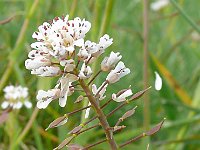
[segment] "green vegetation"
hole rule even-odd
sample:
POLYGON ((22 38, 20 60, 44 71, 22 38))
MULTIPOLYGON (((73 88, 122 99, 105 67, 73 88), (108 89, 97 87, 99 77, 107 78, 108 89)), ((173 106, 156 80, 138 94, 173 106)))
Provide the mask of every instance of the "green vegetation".
MULTIPOLYGON (((20 84, 29 88, 30 100, 33 104, 33 108, 28 110, 24 108, 19 111, 10 113, 9 118, 5 123, 0 125, 0 149, 8 149, 15 150, 19 149, 44 150, 52 149, 67 137, 67 133, 84 120, 84 115, 80 113, 69 119, 68 123, 61 127, 47 130, 43 130, 48 126, 50 122, 66 113, 85 105, 84 101, 79 104, 73 103, 78 96, 78 92, 69 97, 67 107, 61 109, 57 102, 53 102, 44 110, 39 110, 35 108, 36 102, 36 93, 38 89, 48 89, 54 86, 56 80, 49 78, 39 78, 25 69, 24 62, 30 49, 30 43, 34 42, 31 36, 40 24, 55 17, 70 14, 70 19, 76 17, 85 18, 92 23, 92 27, 86 38, 90 39, 97 42, 99 38, 102 34, 107 33, 114 39, 113 45, 107 49, 106 55, 111 51, 118 51, 123 55, 122 59, 127 67, 131 69, 132 73, 115 84, 112 89, 108 87, 107 93, 115 93, 131 84, 134 93, 143 89, 143 67, 144 63, 143 56, 143 2, 138 0, 70 0, 0 0, 0 7, 0 103, 4 102, 3 89, 7 84, 20 84)), ((200 22, 199 0, 170 0, 170 4, 161 10, 157 11, 148 10, 149 18, 149 52, 148 77, 149 75, 148 85, 153 87, 148 92, 150 121, 151 127, 164 118, 167 118, 161 130, 147 140, 144 139, 131 144, 123 148, 128 150, 133 149, 137 150, 146 149, 148 142, 151 149, 166 150, 198 150, 200 146, 200 114, 200 40, 199 27, 200 22), (157 71, 161 76, 163 80, 163 87, 159 92, 154 89, 155 76, 154 71, 157 71), (193 33, 198 34, 199 38, 194 38, 193 33)), ((115 135, 117 142, 122 143, 144 131, 143 98, 122 109, 116 112, 112 120, 109 120, 110 126, 114 125, 119 117, 126 111, 137 106, 136 113, 123 124, 127 126, 122 132, 115 135)), ((104 134, 101 128, 95 128, 75 139, 75 142, 81 145, 88 145, 104 138, 104 134)), ((104 80, 107 75, 102 73, 99 78, 95 83, 99 86, 104 80)), ((107 113, 114 109, 118 104, 113 102, 105 109, 107 113)), ((108 147, 107 143, 102 143, 95 149, 104 149, 108 147)), ((102 60, 101 58, 92 68, 97 68, 102 60)), ((90 111, 90 117, 94 114, 90 111)))

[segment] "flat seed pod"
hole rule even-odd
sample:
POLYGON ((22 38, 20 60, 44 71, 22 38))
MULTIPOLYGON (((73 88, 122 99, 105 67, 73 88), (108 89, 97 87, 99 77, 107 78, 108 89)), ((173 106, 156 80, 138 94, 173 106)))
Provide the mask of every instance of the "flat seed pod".
POLYGON ((144 133, 148 136, 150 136, 154 134, 160 130, 165 120, 165 119, 162 121, 154 127, 148 131, 144 133))
POLYGON ((152 87, 150 87, 146 89, 138 92, 131 97, 130 100, 135 100, 141 97, 145 92, 151 88, 152 87))
POLYGON ((131 116, 135 113, 135 109, 132 109, 128 111, 121 117, 123 120, 131 116))
POLYGON ((74 137, 75 136, 71 136, 65 139, 65 140, 61 142, 59 146, 53 149, 54 150, 59 150, 63 148, 64 147, 69 144, 74 137))
POLYGON ((84 126, 80 126, 80 125, 76 127, 67 134, 74 134, 80 131, 83 127, 84 126))
POLYGON ((67 144, 68 150, 81 150, 83 147, 77 144, 69 144, 68 146, 67 144))
POLYGON ((51 122, 47 128, 44 130, 48 130, 50 128, 54 128, 62 125, 66 123, 68 119, 66 115, 63 116, 56 119, 52 122, 51 122))

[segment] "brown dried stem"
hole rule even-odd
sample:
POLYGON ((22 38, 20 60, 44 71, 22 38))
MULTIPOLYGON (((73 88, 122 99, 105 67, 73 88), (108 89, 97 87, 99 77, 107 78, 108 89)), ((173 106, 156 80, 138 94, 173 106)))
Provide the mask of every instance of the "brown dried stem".
MULTIPOLYGON (((93 97, 91 92, 89 88, 85 83, 83 80, 79 80, 80 84, 84 90, 86 94, 87 95, 89 100, 91 104, 94 108, 97 114, 102 127, 104 130, 109 143, 112 150, 116 150, 117 149, 117 145, 113 137, 112 136, 112 131, 107 130, 110 128, 110 127, 107 120, 105 115, 102 110, 99 106, 95 98, 96 97, 93 97)), ((102 87, 105 86, 104 84, 102 87)), ((105 82, 106 84, 108 83, 106 82, 105 82)), ((97 94, 98 96, 98 93, 97 94)))
POLYGON ((103 139, 103 140, 97 142, 93 144, 89 145, 82 149, 80 150, 88 150, 88 149, 100 144, 107 141, 107 139, 103 139))

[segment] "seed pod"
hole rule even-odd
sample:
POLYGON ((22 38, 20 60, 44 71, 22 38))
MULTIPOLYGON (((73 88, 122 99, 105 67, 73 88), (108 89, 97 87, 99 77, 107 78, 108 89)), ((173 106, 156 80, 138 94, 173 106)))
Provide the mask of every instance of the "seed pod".
POLYGON ((76 100, 74 103, 80 103, 84 98, 81 94, 76 100))
POLYGON ((77 144, 69 144, 68 146, 67 144, 68 150, 81 150, 83 147, 77 144))
POLYGON ((74 129, 67 133, 70 134, 74 134, 80 131, 80 130, 84 127, 80 125, 74 128, 74 129))
POLYGON ((68 119, 67 115, 65 115, 56 119, 51 123, 49 125, 45 130, 48 130, 50 128, 54 128, 60 126, 64 124, 68 121, 68 119))
POLYGON ((150 136, 154 134, 160 130, 165 120, 165 117, 163 121, 162 121, 154 127, 148 131, 144 133, 148 136, 150 136))
POLYGON ((138 92, 131 97, 130 100, 135 100, 141 97, 145 92, 151 88, 152 87, 150 87, 146 89, 138 92))
POLYGON ((131 116, 135 113, 135 108, 134 108, 130 110, 125 113, 121 118, 123 120, 131 116))
POLYGON ((74 137, 75 136, 71 136, 65 139, 65 140, 61 142, 59 146, 53 149, 54 150, 60 150, 61 149, 68 144, 69 144, 74 137))

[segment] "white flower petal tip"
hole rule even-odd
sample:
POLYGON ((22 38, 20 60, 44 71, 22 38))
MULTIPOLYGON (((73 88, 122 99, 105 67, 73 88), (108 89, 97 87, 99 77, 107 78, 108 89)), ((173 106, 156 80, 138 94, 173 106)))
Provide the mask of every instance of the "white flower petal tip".
POLYGON ((158 11, 165 7, 170 3, 169 0, 156 0, 155 2, 151 3, 150 8, 154 11, 158 11))
POLYGON ((127 89, 127 90, 120 94, 121 95, 113 94, 112 95, 112 99, 117 102, 122 102, 127 100, 125 99, 133 94, 131 89, 127 89))
POLYGON ((160 76, 156 71, 155 73, 156 78, 155 81, 155 88, 157 91, 161 90, 162 86, 162 78, 160 76))

